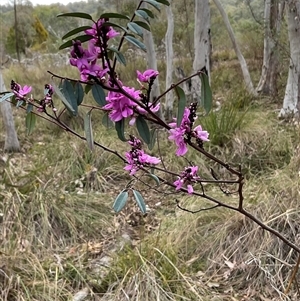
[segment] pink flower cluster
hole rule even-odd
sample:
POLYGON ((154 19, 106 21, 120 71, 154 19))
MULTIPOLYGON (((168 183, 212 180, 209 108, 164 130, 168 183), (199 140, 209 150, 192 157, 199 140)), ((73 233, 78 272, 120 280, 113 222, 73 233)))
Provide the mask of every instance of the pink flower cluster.
MULTIPOLYGON (((102 108, 106 110, 110 110, 109 116, 112 121, 116 122, 128 117, 132 117, 129 123, 130 125, 134 125, 136 118, 134 113, 143 115, 147 114, 147 110, 136 103, 135 101, 144 103, 147 108, 152 112, 156 112, 159 111, 160 105, 159 103, 154 105, 145 98, 146 96, 140 90, 136 90, 133 88, 122 86, 122 89, 125 93, 109 91, 106 98, 107 104, 102 108), (123 95, 126 93, 127 95, 123 95)), ((154 80, 158 74, 158 72, 150 69, 152 76, 150 77, 154 80)), ((143 73, 147 73, 148 70, 143 73)), ((120 85, 122 83, 119 81, 120 85)))
POLYGON ((71 49, 71 53, 70 64, 77 67, 80 73, 81 79, 83 81, 87 81, 94 77, 100 79, 105 76, 109 69, 105 66, 97 64, 98 59, 102 58, 102 53, 103 49, 107 46, 107 41, 115 36, 120 35, 111 26, 102 26, 106 20, 100 19, 95 23, 94 23, 91 29, 85 30, 85 34, 89 35, 94 37, 88 41, 88 49, 83 49, 80 41, 73 41, 73 48, 71 49))
POLYGON ((45 112, 46 106, 54 108, 53 109, 53 111, 56 111, 56 108, 53 107, 53 103, 52 98, 54 91, 54 90, 52 86, 53 85, 47 84, 46 83, 44 93, 45 95, 44 99, 41 100, 40 103, 39 107, 37 109, 38 112, 45 112))
POLYGON ((124 168, 125 170, 130 171, 130 175, 134 175, 139 169, 146 166, 160 164, 161 160, 155 157, 153 157, 145 153, 142 149, 142 144, 140 140, 135 137, 131 136, 131 140, 127 142, 131 145, 132 148, 130 152, 126 152, 125 156, 128 162, 128 163, 124 168))
POLYGON ((192 184, 192 183, 196 183, 200 178, 197 174, 198 170, 198 166, 191 166, 185 168, 185 171, 183 171, 178 179, 173 183, 176 187, 176 190, 180 190, 185 184, 187 189, 187 190, 189 194, 193 194, 194 190, 192 184))
POLYGON ((151 80, 155 80, 155 79, 159 74, 159 72, 155 70, 151 69, 146 70, 144 73, 141 73, 141 72, 137 70, 137 77, 138 81, 147 83, 151 80))
POLYGON ((12 80, 11 83, 11 89, 14 94, 16 98, 16 100, 25 100, 25 96, 29 93, 31 92, 32 88, 33 87, 25 85, 22 89, 21 85, 17 83, 12 80))
POLYGON ((177 147, 176 154, 177 156, 181 156, 185 154, 188 150, 187 145, 187 141, 193 137, 197 140, 204 141, 209 141, 208 136, 210 134, 202 129, 201 124, 192 129, 193 124, 196 119, 196 111, 195 106, 193 103, 190 108, 185 108, 182 120, 180 125, 178 128, 176 122, 171 123, 168 125, 172 128, 169 131, 170 134, 168 138, 174 141, 177 147))

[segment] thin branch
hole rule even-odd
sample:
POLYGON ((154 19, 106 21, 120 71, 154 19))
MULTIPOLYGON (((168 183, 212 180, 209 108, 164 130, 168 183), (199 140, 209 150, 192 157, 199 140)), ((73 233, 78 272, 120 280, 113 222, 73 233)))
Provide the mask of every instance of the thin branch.
POLYGON ((289 293, 291 286, 294 280, 296 280, 295 278, 297 274, 299 268, 300 262, 300 254, 299 254, 297 262, 293 270, 289 283, 284 293, 286 296, 289 293))
POLYGON ((202 211, 206 211, 214 209, 218 207, 220 207, 220 205, 218 205, 218 204, 211 207, 206 208, 202 208, 194 211, 192 210, 187 209, 183 207, 180 205, 178 200, 176 200, 176 204, 178 208, 182 210, 193 214, 198 213, 202 211))
POLYGON ((198 76, 203 73, 203 71, 199 71, 189 76, 184 78, 178 82, 174 84, 171 85, 168 89, 155 99, 154 103, 153 103, 154 105, 163 97, 169 92, 175 88, 176 87, 188 80, 196 76, 198 76))

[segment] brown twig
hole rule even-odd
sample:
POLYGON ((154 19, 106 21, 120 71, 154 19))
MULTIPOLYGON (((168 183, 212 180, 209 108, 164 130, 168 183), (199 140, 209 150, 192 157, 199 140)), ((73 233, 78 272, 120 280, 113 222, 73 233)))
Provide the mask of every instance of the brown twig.
POLYGON ((289 283, 284 293, 286 296, 289 292, 291 287, 294 280, 296 280, 296 276, 299 268, 300 262, 300 254, 299 254, 297 262, 293 270, 292 274, 290 278, 289 283))

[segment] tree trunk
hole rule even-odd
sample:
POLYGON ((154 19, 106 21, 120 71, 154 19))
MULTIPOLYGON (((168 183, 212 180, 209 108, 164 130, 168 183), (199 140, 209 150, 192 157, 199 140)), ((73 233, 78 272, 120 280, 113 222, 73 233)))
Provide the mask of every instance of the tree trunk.
MULTIPOLYGON (((3 121, 5 129, 5 141, 4 150, 10 152, 16 152, 20 151, 20 146, 15 129, 11 105, 9 101, 4 101, 0 103, 0 108, 3 119, 3 121)), ((1 72, 0 73, 0 91, 2 92, 7 91, 4 82, 1 72)))
POLYGON ((283 13, 284 2, 276 0, 266 0, 265 2, 264 19, 265 23, 264 38, 264 48, 263 61, 262 72, 260 80, 256 89, 257 91, 267 95, 277 96, 277 90, 277 86, 278 66, 279 62, 278 57, 278 37, 280 32, 281 24, 283 13))
POLYGON ((285 96, 283 102, 283 106, 279 114, 279 117, 284 118, 293 115, 298 112, 299 85, 300 73, 300 28, 299 24, 300 16, 300 0, 288 0, 286 9, 288 28, 288 32, 290 47, 290 63, 289 67, 288 78, 285 92, 285 96))
POLYGON ((18 27, 17 19, 18 21, 17 14, 17 7, 16 0, 14 0, 14 23, 15 37, 15 41, 17 57, 17 58, 20 63, 20 54, 19 45, 19 41, 18 34, 19 36, 18 27))
MULTIPOLYGON (((172 6, 172 2, 170 0, 170 6, 166 6, 166 11, 168 23, 167 31, 165 36, 166 58, 166 90, 170 87, 173 82, 173 41, 174 25, 174 21, 172 9, 171 4, 172 6)), ((165 107, 165 116, 168 121, 171 121, 173 117, 173 107, 174 99, 173 90, 171 90, 166 96, 165 107)))
MULTIPOLYGON (((194 40, 194 52, 193 71, 196 72, 201 70, 205 70, 210 79, 210 57, 211 53, 210 32, 210 11, 209 0, 195 0, 195 17, 194 40)), ((192 102, 200 102, 201 92, 201 82, 199 77, 193 77, 192 82, 192 87, 191 91, 192 97, 192 102)))
MULTIPOLYGON (((143 30, 144 42, 145 45, 147 50, 147 65, 149 69, 151 69, 158 70, 157 65, 156 53, 152 33, 146 30, 143 30)), ((154 82, 151 93, 151 101, 152 101, 157 98, 160 94, 159 80, 157 76, 154 82)))
POLYGON ((225 26, 229 35, 231 41, 233 45, 233 47, 239 61, 241 68, 247 91, 252 95, 256 96, 257 92, 255 91, 247 65, 246 61, 242 54, 238 45, 232 28, 230 24, 229 19, 220 1, 218 0, 213 0, 221 15, 225 24, 225 26))

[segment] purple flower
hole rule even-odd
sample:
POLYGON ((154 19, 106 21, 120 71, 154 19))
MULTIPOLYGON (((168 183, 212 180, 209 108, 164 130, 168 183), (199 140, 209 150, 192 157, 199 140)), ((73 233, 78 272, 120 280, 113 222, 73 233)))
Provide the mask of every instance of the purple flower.
POLYGON ((71 52, 70 65, 77 67, 80 73, 81 79, 83 81, 88 81, 92 78, 95 77, 100 79, 104 77, 107 73, 109 69, 104 66, 103 68, 97 64, 97 59, 101 57, 101 52, 100 47, 95 46, 90 39, 88 46, 88 50, 84 50, 81 45, 81 41, 73 41, 73 49, 72 47, 71 52))
MULTIPOLYGON (((149 107, 150 111, 154 113, 159 111, 160 107, 160 103, 159 103, 154 106, 153 105, 150 101, 148 104, 148 109, 149 107)), ((137 110, 139 114, 146 115, 148 113, 147 110, 138 105, 136 105, 135 109, 137 110)), ((129 121, 129 125, 134 125, 136 120, 136 116, 133 116, 131 120, 129 121)))
MULTIPOLYGON (((102 108, 106 110, 111 110, 110 114, 109 115, 110 119, 115 122, 133 115, 134 114, 134 110, 133 109, 136 105, 137 104, 121 93, 110 91, 107 97, 106 96, 107 104, 102 108)), ((141 99, 140 98, 140 91, 134 89, 129 87, 123 86, 122 89, 133 98, 137 100, 141 99)))
POLYGON ((102 55, 100 47, 96 46, 92 40, 89 40, 88 45, 88 50, 85 51, 85 56, 86 56, 88 61, 94 63, 98 60, 97 59, 101 58, 102 55))
POLYGON ((184 171, 183 171, 178 179, 173 183, 176 187, 176 190, 180 190, 185 184, 186 186, 186 188, 189 194, 193 194, 194 190, 192 184, 197 182, 200 178, 197 174, 198 170, 198 166, 189 166, 191 167, 186 167, 184 171))
POLYGON ((201 139, 203 141, 209 141, 208 137, 209 135, 210 134, 206 131, 203 131, 201 125, 199 125, 194 128, 194 133, 195 133, 197 138, 201 139))
POLYGON ((190 133, 191 129, 191 123, 189 119, 190 111, 187 107, 185 109, 181 123, 180 127, 177 127, 177 124, 174 122, 169 124, 169 125, 172 129, 169 130, 170 134, 169 139, 174 141, 177 147, 176 155, 179 156, 185 155, 188 150, 187 147, 185 140, 185 135, 186 133, 190 133))
POLYGON ((124 168, 126 170, 130 171, 130 175, 134 175, 139 169, 146 166, 159 164, 161 161, 159 158, 153 157, 147 154, 141 149, 142 145, 141 141, 135 137, 131 136, 131 138, 128 142, 132 147, 131 151, 125 153, 126 158, 128 163, 124 168))
POLYGON ((108 26, 103 26, 103 24, 107 21, 104 19, 100 19, 96 22, 98 23, 94 23, 91 29, 84 30, 87 35, 95 36, 96 40, 100 33, 101 32, 109 39, 119 35, 119 32, 115 31, 112 27, 108 26), (97 30, 98 28, 98 32, 97 30))
POLYGON ((77 40, 76 41, 72 41, 73 46, 70 52, 72 58, 82 58, 84 55, 85 50, 83 48, 81 44, 81 41, 77 40))
POLYGON ((159 72, 152 69, 149 69, 147 70, 143 73, 142 73, 139 71, 137 71, 137 77, 140 82, 144 82, 146 83, 150 81, 150 80, 154 80, 159 74, 159 72))
POLYGON ((171 128, 169 131, 170 135, 168 136, 169 140, 174 140, 177 147, 176 154, 177 156, 181 156, 185 154, 188 150, 187 146, 187 142, 191 141, 192 137, 196 138, 196 141, 200 147, 203 141, 209 141, 208 137, 209 135, 208 131, 203 131, 201 124, 192 129, 194 122, 197 118, 196 113, 196 104, 191 104, 190 108, 185 108, 181 123, 178 128, 176 122, 168 123, 171 128))
POLYGON ((91 79, 91 77, 96 77, 100 79, 105 76, 109 69, 107 68, 103 69, 98 65, 94 63, 89 65, 83 66, 82 64, 81 68, 82 66, 80 73, 82 82, 83 81, 87 81, 91 79))
POLYGON ((24 100, 25 96, 29 93, 31 92, 32 88, 33 87, 25 85, 22 89, 21 85, 17 83, 12 80, 11 83, 11 89, 12 91, 15 95, 17 100, 24 100))
POLYGON ((184 130, 179 128, 174 128, 176 129, 170 129, 169 131, 171 135, 168 137, 170 140, 174 140, 175 143, 177 147, 176 154, 178 156, 183 156, 188 151, 187 146, 184 139, 184 134, 185 134, 184 130))
POLYGON ((44 112, 46 111, 46 107, 49 107, 53 109, 53 111, 56 111, 56 109, 53 105, 53 102, 52 97, 54 93, 54 89, 53 89, 52 85, 48 84, 45 85, 44 94, 45 95, 44 98, 39 102, 39 106, 37 107, 37 111, 40 112, 44 112))

